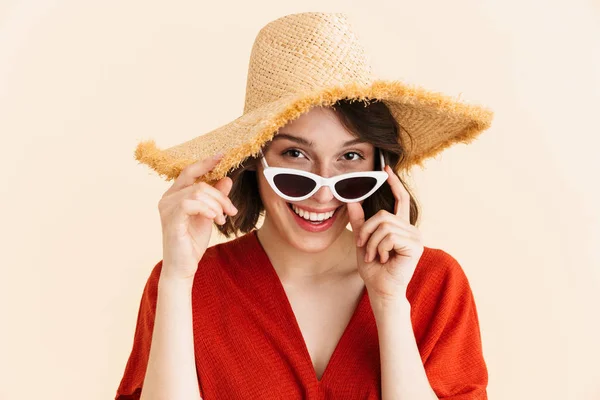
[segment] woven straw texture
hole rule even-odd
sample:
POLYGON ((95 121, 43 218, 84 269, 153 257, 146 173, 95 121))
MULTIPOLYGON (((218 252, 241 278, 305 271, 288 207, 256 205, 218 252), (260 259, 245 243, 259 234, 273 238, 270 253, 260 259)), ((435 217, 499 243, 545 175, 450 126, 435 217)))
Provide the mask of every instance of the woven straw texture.
POLYGON ((270 22, 260 30, 254 42, 250 57, 243 115, 231 122, 185 142, 163 150, 158 148, 154 140, 140 142, 135 151, 135 159, 147 165, 169 181, 176 178, 187 165, 224 151, 224 157, 210 172, 198 179, 212 184, 240 165, 247 157, 258 155, 259 149, 275 135, 280 128, 316 106, 331 106, 339 99, 351 99, 367 101, 383 101, 401 126, 399 139, 409 154, 405 169, 417 165, 423 167, 423 161, 434 156, 455 143, 469 143, 484 130, 490 127, 494 112, 480 105, 468 104, 455 98, 396 80, 379 79, 373 75, 368 57, 346 15, 341 13, 305 12, 285 16, 270 22), (410 143, 405 130, 411 134, 413 139, 410 143))

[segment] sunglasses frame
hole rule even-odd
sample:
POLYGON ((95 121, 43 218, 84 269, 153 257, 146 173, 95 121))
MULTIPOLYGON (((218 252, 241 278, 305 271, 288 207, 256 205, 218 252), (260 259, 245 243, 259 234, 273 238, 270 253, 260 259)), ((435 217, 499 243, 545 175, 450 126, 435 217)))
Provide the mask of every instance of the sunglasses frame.
POLYGON ((260 148, 261 162, 264 168, 263 173, 268 182, 274 191, 281 197, 289 201, 301 201, 310 197, 315 193, 323 186, 327 186, 338 200, 347 203, 358 202, 370 196, 381 187, 388 178, 388 173, 384 170, 385 162, 382 151, 377 148, 380 158, 381 171, 365 171, 346 173, 327 178, 313 173, 297 169, 293 169, 281 167, 272 167, 267 165, 266 158, 260 148), (300 197, 290 197, 281 192, 277 187, 274 181, 276 175, 286 173, 310 178, 316 182, 316 185, 310 193, 300 197), (376 179, 376 184, 367 194, 355 199, 347 199, 341 196, 335 189, 335 184, 342 180, 357 177, 371 177, 376 179))

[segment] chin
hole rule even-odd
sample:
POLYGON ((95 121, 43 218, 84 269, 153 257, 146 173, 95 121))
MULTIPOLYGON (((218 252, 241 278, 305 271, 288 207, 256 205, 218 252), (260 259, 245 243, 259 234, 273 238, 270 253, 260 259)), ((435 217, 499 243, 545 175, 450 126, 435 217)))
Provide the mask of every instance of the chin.
MULTIPOLYGON (((319 253, 326 250, 334 242, 337 237, 332 236, 328 238, 320 237, 311 237, 306 235, 300 236, 294 233, 287 233, 288 241, 291 245, 297 249, 307 253, 319 253)), ((311 233, 306 233, 309 235, 311 233)))

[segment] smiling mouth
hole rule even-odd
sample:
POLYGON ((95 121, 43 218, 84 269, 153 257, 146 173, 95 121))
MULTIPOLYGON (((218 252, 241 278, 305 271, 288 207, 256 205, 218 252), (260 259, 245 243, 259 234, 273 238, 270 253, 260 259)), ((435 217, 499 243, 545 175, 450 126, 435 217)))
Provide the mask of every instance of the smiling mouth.
MULTIPOLYGON (((297 215, 298 215, 298 217, 302 218, 304 217, 300 217, 300 215, 295 212, 292 206, 292 203, 287 203, 288 207, 293 212, 297 215)), ((337 214, 337 212, 344 206, 342 205, 341 205, 337 207, 334 212, 330 218, 334 218, 332 217, 337 214)))

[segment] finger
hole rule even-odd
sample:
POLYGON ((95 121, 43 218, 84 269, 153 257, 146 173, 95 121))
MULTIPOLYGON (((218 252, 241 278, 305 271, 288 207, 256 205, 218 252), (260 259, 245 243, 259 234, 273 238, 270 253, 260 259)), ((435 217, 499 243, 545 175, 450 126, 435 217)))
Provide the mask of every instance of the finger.
POLYGON ((381 264, 386 263, 390 257, 391 252, 394 250, 395 240, 399 240, 399 237, 392 232, 390 232, 381 240, 379 244, 377 249, 380 256, 381 264))
POLYGON ((215 220, 220 224, 225 223, 225 218, 223 209, 220 203, 214 198, 209 194, 204 192, 196 196, 192 199, 204 202, 211 210, 215 212, 216 216, 215 220))
POLYGON ((193 185, 198 177, 200 177, 214 168, 219 162, 223 155, 219 157, 211 157, 197 161, 185 167, 181 172, 172 185, 164 194, 176 192, 186 187, 193 185))
POLYGON ((365 246, 365 262, 369 262, 375 258, 379 244, 386 236, 390 231, 390 225, 384 222, 378 226, 376 230, 369 236, 365 246))
MULTIPOLYGON (((207 193, 219 202, 222 212, 226 211, 228 214, 235 215, 237 211, 230 198, 219 189, 227 186, 231 187, 231 183, 221 182, 224 180, 231 182, 231 178, 224 178, 212 186, 204 182, 201 182, 185 188, 182 191, 184 197, 196 197, 203 193, 207 193)), ((227 193, 230 191, 227 188, 227 193)))
POLYGON ((385 168, 388 173, 388 177, 387 181, 389 184, 394 195, 396 201, 395 203, 394 214, 399 216, 403 218, 408 221, 410 220, 410 196, 406 189, 402 183, 399 178, 389 165, 386 165, 385 168))
POLYGON ((223 195, 228 196, 231 190, 233 185, 233 181, 230 177, 226 176, 218 181, 214 184, 214 188, 215 188, 220 191, 223 195))
POLYGON ((185 215, 193 216, 195 215, 202 216, 209 219, 214 219, 217 215, 214 210, 211 209, 208 204, 202 201, 187 198, 182 200, 181 204, 181 208, 185 215))
POLYGON ((390 257, 390 253, 388 252, 384 252, 383 256, 380 251, 380 262, 381 264, 385 264, 389 259, 390 257))
POLYGON ((392 214, 384 210, 381 210, 374 215, 365 222, 364 221, 356 231, 355 237, 356 237, 358 246, 364 246, 371 235, 386 218, 392 214))
POLYGON ((409 233, 414 232, 418 232, 418 228, 411 225, 409 221, 390 213, 386 210, 382 209, 364 223, 358 233, 358 236, 362 242, 364 244, 370 235, 376 230, 379 225, 385 221, 391 225, 399 228, 403 232, 409 233))

